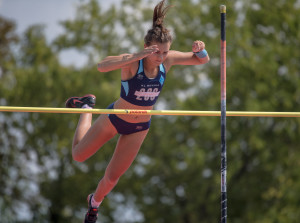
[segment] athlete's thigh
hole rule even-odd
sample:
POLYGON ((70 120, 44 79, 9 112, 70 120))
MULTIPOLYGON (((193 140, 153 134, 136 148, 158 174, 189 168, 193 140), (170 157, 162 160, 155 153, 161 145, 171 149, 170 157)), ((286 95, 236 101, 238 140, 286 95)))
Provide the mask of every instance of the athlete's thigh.
POLYGON ((130 166, 138 153, 141 146, 149 130, 150 129, 131 134, 127 135, 120 135, 119 139, 112 158, 107 168, 106 173, 110 175, 110 177, 115 178, 117 178, 121 176, 130 166))
POLYGON ((117 134, 117 132, 115 128, 111 123, 108 117, 109 116, 104 114, 99 116, 82 139, 76 146, 76 153, 80 154, 81 155, 83 160, 84 160, 91 156, 109 140, 117 134))

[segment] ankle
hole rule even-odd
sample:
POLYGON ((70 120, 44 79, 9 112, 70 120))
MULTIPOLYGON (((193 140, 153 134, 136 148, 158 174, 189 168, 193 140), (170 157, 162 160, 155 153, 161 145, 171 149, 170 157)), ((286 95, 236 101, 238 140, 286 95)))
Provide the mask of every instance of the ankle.
POLYGON ((94 207, 98 208, 102 202, 102 201, 99 202, 94 199, 94 195, 93 194, 91 201, 91 206, 94 207))
POLYGON ((94 109, 88 105, 89 104, 85 104, 80 108, 89 109, 94 109))

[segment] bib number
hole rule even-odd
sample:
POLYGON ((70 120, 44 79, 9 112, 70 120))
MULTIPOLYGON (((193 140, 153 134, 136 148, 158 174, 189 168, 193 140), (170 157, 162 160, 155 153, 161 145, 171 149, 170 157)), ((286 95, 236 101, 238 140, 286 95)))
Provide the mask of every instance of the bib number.
POLYGON ((141 100, 148 101, 150 99, 151 101, 155 100, 155 98, 159 95, 158 88, 153 88, 155 89, 149 88, 148 87, 147 92, 145 88, 141 88, 140 91, 136 92, 135 95, 137 95, 136 100, 141 100))

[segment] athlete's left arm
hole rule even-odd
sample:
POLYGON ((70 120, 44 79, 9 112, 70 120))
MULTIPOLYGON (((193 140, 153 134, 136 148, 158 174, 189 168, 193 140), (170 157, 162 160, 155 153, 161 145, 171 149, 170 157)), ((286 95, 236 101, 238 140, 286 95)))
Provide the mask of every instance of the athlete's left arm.
POLYGON ((208 62, 210 60, 208 55, 205 49, 205 44, 201 41, 196 41, 193 43, 192 50, 194 52, 183 52, 171 50, 169 52, 166 61, 165 60, 166 65, 170 67, 174 65, 195 65, 204 64, 208 62), (206 52, 200 56, 200 57, 195 54, 198 52, 206 52))

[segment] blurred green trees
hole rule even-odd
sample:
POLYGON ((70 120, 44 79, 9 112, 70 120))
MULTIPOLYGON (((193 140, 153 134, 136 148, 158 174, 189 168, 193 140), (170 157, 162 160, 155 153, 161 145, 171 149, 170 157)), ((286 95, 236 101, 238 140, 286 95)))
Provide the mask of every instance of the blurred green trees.
MULTIPOLYGON (((172 49, 190 52, 193 40, 203 39, 212 60, 204 66, 174 67, 168 74, 166 83, 156 109, 201 110, 220 110, 220 78, 219 71, 220 37, 219 4, 227 4, 227 110, 258 111, 300 111, 300 62, 300 4, 297 0, 267 1, 260 0, 242 1, 191 0, 187 1, 172 0, 168 2, 174 5, 165 19, 166 26, 171 29, 175 37, 172 49)), ((119 7, 113 6, 105 12, 96 0, 91 0, 79 6, 75 20, 61 22, 65 32, 52 42, 47 42, 42 25, 29 27, 25 33, 19 36, 15 32, 15 24, 5 18, 0 17, 0 105, 16 106, 63 107, 66 97, 91 93, 98 97, 97 108, 104 108, 118 97, 120 85, 120 72, 115 71, 105 74, 97 72, 96 63, 105 56, 138 51, 143 48, 143 36, 151 24, 153 6, 159 1, 124 0, 119 7), (58 55, 70 49, 79 51, 88 58, 88 63, 82 67, 62 65, 58 55)), ((220 120, 216 117, 193 117, 153 116, 151 129, 139 155, 133 165, 101 206, 100 222, 176 222, 180 223, 217 222, 220 217, 220 120)), ((0 113, 0 220, 4 222, 81 222, 86 210, 86 196, 95 189, 113 152, 116 139, 106 145, 94 157, 82 164, 71 160, 71 143, 79 115, 53 114, 0 113)), ((271 118, 227 117, 228 177, 228 221, 236 223, 243 222, 298 222, 300 200, 297 195, 300 188, 299 159, 300 153, 299 149, 300 121, 296 118, 271 118)))

